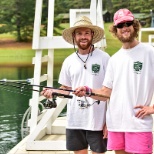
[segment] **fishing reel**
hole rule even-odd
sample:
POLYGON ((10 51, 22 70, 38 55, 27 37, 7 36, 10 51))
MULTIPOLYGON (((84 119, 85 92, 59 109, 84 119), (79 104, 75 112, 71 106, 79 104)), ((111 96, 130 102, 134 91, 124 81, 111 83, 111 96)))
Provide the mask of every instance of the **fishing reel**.
POLYGON ((83 109, 86 108, 87 108, 91 105, 89 103, 82 100, 77 100, 78 102, 79 107, 83 109))
POLYGON ((54 108, 58 107, 57 106, 57 102, 56 101, 57 97, 66 98, 71 99, 74 97, 72 95, 68 95, 55 92, 53 92, 52 95, 52 100, 47 99, 45 103, 43 104, 45 108, 49 109, 54 108))
POLYGON ((96 101, 92 104, 91 104, 86 100, 87 101, 81 100, 77 100, 78 102, 79 107, 82 109, 83 109, 87 108, 91 106, 95 103, 97 103, 99 106, 100 102, 99 100, 96 101))

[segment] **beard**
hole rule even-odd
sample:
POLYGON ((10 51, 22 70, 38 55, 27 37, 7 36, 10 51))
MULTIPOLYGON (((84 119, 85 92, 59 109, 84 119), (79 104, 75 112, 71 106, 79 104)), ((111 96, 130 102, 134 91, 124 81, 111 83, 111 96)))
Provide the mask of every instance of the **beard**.
POLYGON ((121 35, 117 35, 117 37, 122 43, 126 43, 131 42, 133 41, 136 35, 134 31, 132 34, 131 32, 129 37, 124 37, 121 35))
POLYGON ((85 50, 89 48, 92 44, 92 40, 83 39, 81 40, 76 41, 76 43, 78 47, 79 48, 83 50, 85 50), (87 43, 83 45, 84 44, 80 44, 80 42, 84 41, 82 40, 86 40, 87 42, 87 43))

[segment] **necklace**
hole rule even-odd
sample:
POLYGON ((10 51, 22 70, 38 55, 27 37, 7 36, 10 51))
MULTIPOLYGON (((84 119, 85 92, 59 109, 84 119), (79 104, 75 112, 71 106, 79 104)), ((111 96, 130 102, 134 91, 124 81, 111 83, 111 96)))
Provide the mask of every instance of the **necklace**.
MULTIPOLYGON (((86 63, 89 57, 90 52, 91 48, 90 46, 89 52, 85 61, 79 56, 78 51, 76 51, 76 53, 78 57, 84 64, 84 68, 87 69, 86 63)), ((93 46, 92 45, 92 47, 93 47, 93 46)))
POLYGON ((84 68, 87 69, 86 63, 89 57, 89 52, 85 61, 78 55, 78 50, 76 53, 78 57, 84 64, 84 68))

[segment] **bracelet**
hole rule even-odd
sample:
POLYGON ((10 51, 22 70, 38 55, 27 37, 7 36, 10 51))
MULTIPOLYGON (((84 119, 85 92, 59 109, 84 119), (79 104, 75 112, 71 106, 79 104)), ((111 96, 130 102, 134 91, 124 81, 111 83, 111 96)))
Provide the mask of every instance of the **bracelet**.
POLYGON ((86 96, 89 96, 89 98, 92 94, 92 89, 87 86, 84 86, 86 90, 86 96))

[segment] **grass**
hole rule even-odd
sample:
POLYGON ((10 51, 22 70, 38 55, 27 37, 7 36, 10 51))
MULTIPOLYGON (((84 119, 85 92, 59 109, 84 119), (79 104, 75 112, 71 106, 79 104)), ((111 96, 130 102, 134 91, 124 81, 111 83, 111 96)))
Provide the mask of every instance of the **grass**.
POLYGON ((31 63, 32 59, 33 56, 34 58, 35 52, 31 49, 23 49, 25 48, 16 49, 10 48, 12 49, 2 49, 1 47, 0 52, 0 64, 4 64, 2 65, 10 63, 17 64, 23 63, 24 64, 31 63))
MULTIPOLYGON (((5 63, 16 63, 20 62, 27 63, 31 63, 32 59, 35 55, 35 51, 32 50, 30 45, 28 48, 24 47, 16 48, 12 46, 13 47, 8 46, 10 47, 1 48, 1 45, 0 48, 0 64, 5 63)), ((107 43, 107 47, 105 50, 109 55, 113 55, 116 51, 118 51, 121 46, 121 42, 114 37, 112 35, 109 31, 109 26, 110 28, 111 23, 105 23, 104 25, 106 41, 107 43)), ((63 63, 62 62, 70 53, 74 52, 74 49, 57 49, 59 50, 55 50, 55 61, 57 64, 55 65, 59 65, 59 63, 63 63)), ((0 40, 14 40, 14 36, 12 34, 6 33, 8 34, 0 34, 0 40)), ((154 34, 154 32, 144 32, 143 34, 142 41, 148 41, 148 35, 150 34, 154 34)), ((69 24, 62 24, 63 29, 58 32, 60 32, 65 28, 69 27, 69 24)), ((48 52, 44 51, 46 55, 46 53, 48 52)))
POLYGON ((9 39, 14 40, 15 39, 13 35, 9 33, 3 33, 5 34, 0 34, 0 40, 5 40, 9 39))
MULTIPOLYGON (((17 69, 19 67, 31 67, 32 71, 32 72, 28 68, 26 73, 28 77, 32 75, 31 74, 33 71, 32 58, 35 57, 35 51, 31 49, 31 44, 28 44, 30 45, 20 43, 20 44, 19 48, 15 43, 13 44, 9 43, 5 45, 5 47, 1 47, 5 44, 2 42, 15 40, 14 36, 12 34, 6 33, 8 34, 0 34, 0 57, 1 73, 1 77, 6 76, 6 73, 11 75, 12 77, 12 74, 19 75, 17 69), (11 66, 15 66, 16 67, 11 67, 11 66)), ((62 63, 67 56, 74 52, 74 51, 73 47, 72 49, 56 49, 54 53, 54 79, 57 79, 61 68, 62 63)), ((105 35, 107 44, 107 48, 105 50, 109 55, 113 55, 114 53, 118 51, 121 46, 121 43, 115 38, 112 35, 109 31, 109 26, 110 28, 111 23, 105 23, 105 35)), ((142 41, 148 41, 148 35, 150 34, 154 34, 154 32, 144 32, 143 34, 142 41)), ((43 64, 42 73, 42 74, 46 74, 46 64, 43 64)), ((63 29, 69 27, 69 24, 62 24, 63 29)), ((47 50, 43 50, 43 55, 45 55, 47 54, 47 50)))
POLYGON ((111 26, 111 23, 106 23, 104 26, 105 34, 107 45, 106 49, 105 50, 109 55, 113 55, 114 53, 118 51, 121 46, 120 40, 119 42, 109 31, 109 27, 111 26))

